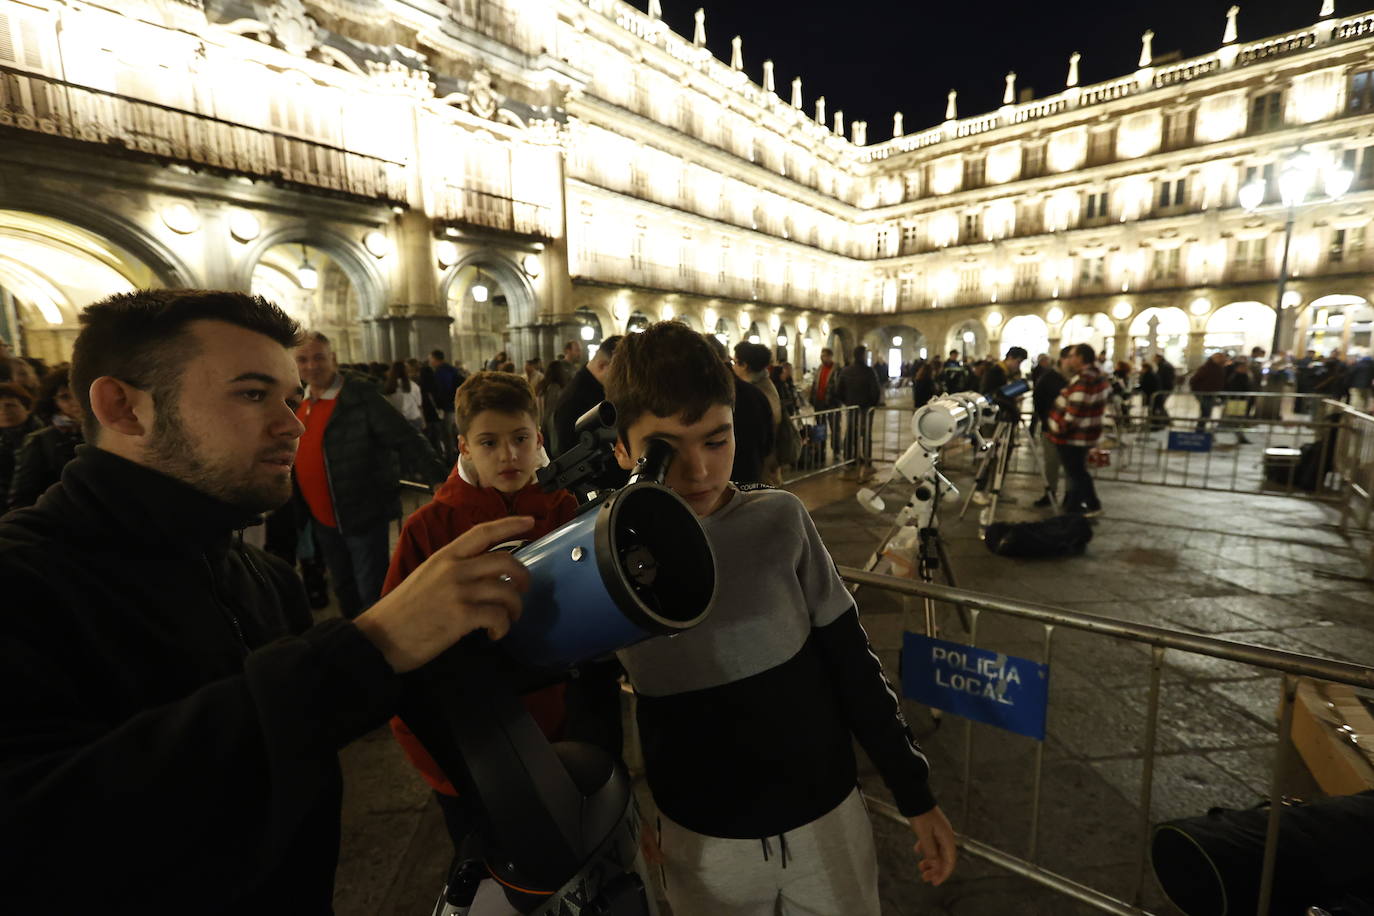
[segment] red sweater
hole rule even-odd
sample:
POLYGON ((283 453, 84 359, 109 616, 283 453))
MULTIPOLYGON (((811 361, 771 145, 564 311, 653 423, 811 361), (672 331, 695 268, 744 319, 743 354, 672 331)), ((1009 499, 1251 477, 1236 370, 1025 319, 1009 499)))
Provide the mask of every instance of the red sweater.
MULTIPOLYGON (((396 587, 427 558, 477 524, 517 515, 528 515, 535 519, 534 527, 525 535, 531 541, 551 532, 571 519, 576 512, 576 499, 565 489, 548 495, 533 483, 515 494, 512 509, 501 494, 492 488, 476 487, 462 479, 456 467, 432 501, 411 515, 403 527, 382 590, 383 596, 396 587)), ((560 684, 526 694, 523 698, 525 705, 546 736, 553 740, 560 738, 565 722, 564 685, 560 684)), ((391 719, 392 731, 410 761, 435 791, 451 795, 458 794, 437 764, 399 717, 391 719)))

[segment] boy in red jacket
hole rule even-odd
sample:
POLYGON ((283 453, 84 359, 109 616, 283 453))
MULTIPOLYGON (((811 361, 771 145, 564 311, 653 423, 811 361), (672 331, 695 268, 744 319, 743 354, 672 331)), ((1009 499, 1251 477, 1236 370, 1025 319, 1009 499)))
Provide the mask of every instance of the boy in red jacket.
MULTIPOLYGON (((533 541, 568 522, 576 512, 576 499, 564 489, 548 495, 534 482, 543 443, 538 427, 534 394, 526 378, 511 373, 484 371, 469 377, 458 389, 454 405, 460 460, 432 501, 412 514, 402 529, 381 594, 389 593, 427 558, 477 524, 511 516, 530 516, 535 520, 526 537, 533 541)), ((392 718, 391 729, 411 762, 437 793, 456 842, 466 830, 455 818, 458 809, 447 801, 457 796, 456 789, 400 718, 392 718)), ((562 739, 566 721, 563 683, 525 694, 524 703, 549 740, 562 739)))

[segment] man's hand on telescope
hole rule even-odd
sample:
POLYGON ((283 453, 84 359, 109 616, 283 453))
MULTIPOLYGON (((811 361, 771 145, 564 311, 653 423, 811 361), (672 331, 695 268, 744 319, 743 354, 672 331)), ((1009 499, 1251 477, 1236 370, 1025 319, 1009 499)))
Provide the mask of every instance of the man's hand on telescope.
POLYGON ((490 548, 529 530, 534 520, 528 517, 514 517, 475 526, 426 560, 398 586, 356 619, 355 624, 382 653, 387 661, 399 674, 418 668, 473 631, 484 628, 492 639, 501 639, 521 613, 520 593, 529 587, 529 572, 508 551, 488 552, 490 548))
POLYGON ((925 813, 909 819, 910 824, 918 839, 914 847, 917 854, 921 856, 919 863, 922 880, 936 886, 944 882, 953 872, 957 859, 956 837, 951 824, 938 806, 925 813))

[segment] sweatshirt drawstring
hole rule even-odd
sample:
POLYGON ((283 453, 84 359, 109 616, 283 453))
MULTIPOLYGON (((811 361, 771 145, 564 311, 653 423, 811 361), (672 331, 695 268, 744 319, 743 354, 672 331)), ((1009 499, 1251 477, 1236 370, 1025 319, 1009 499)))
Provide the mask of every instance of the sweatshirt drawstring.
MULTIPOLYGON (((778 834, 777 838, 779 842, 782 869, 786 869, 790 851, 789 851, 785 834, 778 834)), ((764 861, 769 861, 772 854, 772 848, 769 838, 765 837, 760 840, 763 853, 764 861)))

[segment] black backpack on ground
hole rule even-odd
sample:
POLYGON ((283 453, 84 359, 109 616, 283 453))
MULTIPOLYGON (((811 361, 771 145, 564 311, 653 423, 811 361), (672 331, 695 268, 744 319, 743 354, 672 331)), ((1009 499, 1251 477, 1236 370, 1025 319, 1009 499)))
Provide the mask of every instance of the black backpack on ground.
MULTIPOLYGON (((1282 811, 1271 914, 1303 914, 1308 906, 1319 905, 1335 916, 1366 916, 1374 912, 1374 878, 1368 866, 1369 838, 1374 830, 1374 791, 1289 806, 1282 811)), ((1266 804, 1246 810, 1212 808, 1206 815, 1172 820, 1155 826, 1150 855, 1159 884, 1176 906, 1189 916, 1247 916, 1256 912, 1269 808, 1266 804)))
POLYGON ((1266 478, 1272 483, 1312 492, 1319 490, 1324 485, 1327 474, 1334 470, 1339 429, 1333 426, 1327 433, 1325 448, 1321 440, 1300 445, 1300 455, 1295 465, 1274 464, 1265 469, 1266 478))
POLYGON ((1065 514, 1041 521, 1020 523, 995 523, 988 526, 983 540, 990 551, 1000 556, 1017 557, 1050 557, 1073 556, 1083 553, 1092 536, 1092 525, 1081 515, 1065 514))

